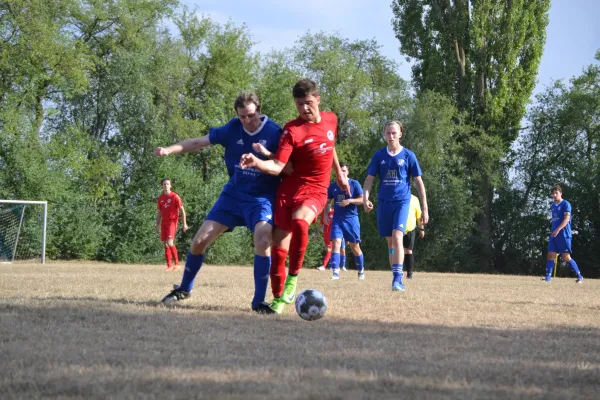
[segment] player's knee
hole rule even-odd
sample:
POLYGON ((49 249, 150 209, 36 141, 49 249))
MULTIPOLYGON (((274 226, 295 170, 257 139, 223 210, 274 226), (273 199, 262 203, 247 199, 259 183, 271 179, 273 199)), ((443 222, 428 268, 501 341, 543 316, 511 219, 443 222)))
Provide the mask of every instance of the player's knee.
POLYGON ((254 242, 254 245, 257 251, 261 252, 265 252, 267 249, 271 247, 271 235, 267 234, 256 235, 254 242))

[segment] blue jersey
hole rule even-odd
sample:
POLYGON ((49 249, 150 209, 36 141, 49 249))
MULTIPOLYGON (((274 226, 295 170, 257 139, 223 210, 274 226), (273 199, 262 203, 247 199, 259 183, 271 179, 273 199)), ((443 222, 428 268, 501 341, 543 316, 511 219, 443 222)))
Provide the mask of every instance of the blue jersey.
POLYGON ((221 144, 225 149, 224 159, 230 179, 224 187, 223 192, 235 197, 248 198, 248 196, 256 198, 265 198, 273 202, 280 181, 280 177, 265 174, 254 168, 242 170, 239 165, 241 156, 246 153, 253 153, 262 160, 266 159, 252 150, 252 143, 260 143, 272 153, 276 152, 279 144, 281 129, 279 125, 264 116, 261 124, 256 132, 250 133, 245 130, 239 118, 234 118, 223 126, 216 128, 211 128, 209 132, 209 140, 212 145, 221 144))
POLYGON ((348 217, 358 216, 358 208, 356 204, 350 204, 345 207, 339 205, 340 202, 346 199, 353 199, 363 195, 363 191, 359 182, 352 179, 348 179, 351 195, 349 195, 340 188, 335 181, 331 183, 328 189, 328 199, 334 199, 334 213, 333 220, 342 220, 348 217))
MULTIPOLYGON (((556 203, 552 202, 551 210, 552 214, 552 231, 554 231, 562 222, 566 216, 571 217, 571 206, 569 202, 563 199, 558 205, 556 203)), ((562 235, 566 238, 572 238, 571 225, 571 218, 565 227, 560 231, 559 235, 562 235)))
POLYGON ((395 155, 390 154, 387 147, 377 151, 374 155, 368 167, 367 174, 373 176, 378 176, 380 180, 378 195, 378 201, 410 201, 411 195, 410 181, 411 177, 417 177, 422 175, 418 160, 413 152, 405 148, 395 155))

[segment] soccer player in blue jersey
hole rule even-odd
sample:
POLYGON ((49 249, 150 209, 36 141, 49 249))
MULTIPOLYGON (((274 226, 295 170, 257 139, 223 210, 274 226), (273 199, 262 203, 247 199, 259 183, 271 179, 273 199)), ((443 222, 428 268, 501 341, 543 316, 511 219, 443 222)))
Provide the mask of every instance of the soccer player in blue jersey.
POLYGON ((411 191, 411 178, 414 179, 422 205, 421 225, 426 225, 429 219, 425 188, 421 177, 422 173, 417 158, 413 152, 403 147, 400 142, 403 132, 403 125, 397 121, 386 122, 384 133, 387 146, 375 152, 369 165, 364 185, 364 207, 367 212, 373 210, 373 205, 369 198, 375 176, 379 176, 380 182, 378 194, 377 217, 379 234, 387 240, 390 263, 392 267, 393 276, 392 291, 406 291, 402 281, 404 256, 403 247, 403 236, 406 226, 410 207, 411 191))
POLYGON ((552 189, 552 193, 553 203, 551 207, 552 219, 552 230, 548 240, 548 252, 547 256, 545 281, 550 282, 557 254, 560 254, 563 260, 568 263, 576 275, 576 283, 583 283, 583 278, 575 261, 571 256, 572 251, 571 246, 572 237, 571 224, 571 215, 572 209, 570 203, 562 198, 562 189, 559 185, 555 185, 552 189))
POLYGON ((332 243, 332 251, 330 263, 331 267, 333 280, 338 280, 341 264, 341 246, 344 239, 352 251, 355 257, 358 273, 358 279, 364 280, 364 256, 360 247, 360 225, 357 205, 363 205, 363 191, 361 186, 358 181, 348 178, 349 168, 345 163, 340 162, 341 171, 348 180, 350 188, 350 194, 346 193, 333 181, 328 188, 328 202, 323 215, 328 217, 331 200, 334 202, 334 210, 330 236, 332 243))
POLYGON ((265 301, 271 261, 270 252, 273 218, 272 205, 280 180, 279 176, 267 175, 253 168, 240 169, 239 162, 242 154, 253 153, 259 158, 264 158, 256 149, 262 146, 274 154, 277 150, 281 133, 281 127, 260 112, 260 101, 254 93, 243 92, 235 99, 234 106, 238 116, 223 126, 209 129, 209 134, 198 138, 184 140, 183 142, 164 148, 160 147, 154 150, 154 155, 161 156, 196 151, 212 145, 222 145, 225 149, 224 160, 230 178, 210 212, 194 237, 191 248, 188 254, 181 284, 161 301, 164 305, 169 305, 190 297, 195 279, 203 263, 206 248, 222 234, 232 230, 237 226, 246 226, 253 232, 255 253, 254 268, 255 291, 251 306, 253 311, 263 314, 272 314, 273 311, 265 301))

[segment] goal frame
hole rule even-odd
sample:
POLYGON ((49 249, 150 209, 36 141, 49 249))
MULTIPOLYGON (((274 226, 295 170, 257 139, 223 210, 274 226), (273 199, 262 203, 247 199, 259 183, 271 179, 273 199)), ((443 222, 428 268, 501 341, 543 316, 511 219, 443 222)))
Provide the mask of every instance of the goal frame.
MULTIPOLYGON (((22 204, 29 205, 27 204, 38 205, 43 205, 43 216, 42 239, 42 248, 41 263, 45 264, 46 239, 47 223, 47 201, 39 201, 17 200, 8 200, 0 199, 0 204, 22 204)), ((21 218, 18 235, 19 234, 22 222, 23 214, 21 218)), ((18 242, 18 236, 17 239, 18 242)))

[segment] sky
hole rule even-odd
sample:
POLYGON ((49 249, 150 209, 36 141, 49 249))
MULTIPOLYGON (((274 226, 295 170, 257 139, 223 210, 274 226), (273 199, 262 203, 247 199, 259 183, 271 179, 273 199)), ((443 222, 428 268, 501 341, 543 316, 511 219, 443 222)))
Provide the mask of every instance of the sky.
MULTIPOLYGON (((315 33, 321 31, 328 33, 339 32, 341 36, 351 40, 375 39, 382 47, 381 53, 399 64, 399 75, 410 82, 411 76, 410 65, 399 52, 399 41, 395 38, 391 22, 393 15, 391 8, 391 0, 372 0, 368 2, 361 0, 256 0, 249 2, 238 0, 182 0, 181 2, 190 8, 207 15, 217 22, 224 23, 230 21, 237 25, 246 24, 254 41, 258 42, 254 49, 264 54, 273 49, 292 47, 297 39, 308 31, 315 33)), ((538 82, 533 94, 544 90, 555 79, 569 79, 581 73, 585 66, 595 62, 594 57, 595 53, 600 47, 600 24, 594 23, 594 16, 600 16, 600 0, 552 0, 546 43, 538 74, 538 82)))

